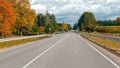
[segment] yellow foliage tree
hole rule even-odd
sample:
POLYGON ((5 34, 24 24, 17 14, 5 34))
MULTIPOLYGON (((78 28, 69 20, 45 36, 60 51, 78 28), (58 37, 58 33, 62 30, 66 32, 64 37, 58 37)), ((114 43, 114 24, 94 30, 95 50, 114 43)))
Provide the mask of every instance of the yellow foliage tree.
POLYGON ((36 15, 35 10, 34 10, 30 8, 30 4, 29 0, 18 0, 15 2, 14 0, 13 4, 14 2, 14 6, 17 14, 17 20, 15 24, 15 28, 17 28, 18 32, 19 30, 20 36, 22 36, 22 34, 23 30, 27 29, 28 30, 32 28, 35 23, 35 19, 36 15))
POLYGON ((68 31, 68 26, 64 21, 62 24, 62 30, 64 31, 68 31))
POLYGON ((45 27, 44 26, 41 26, 38 28, 39 34, 45 34, 45 27))

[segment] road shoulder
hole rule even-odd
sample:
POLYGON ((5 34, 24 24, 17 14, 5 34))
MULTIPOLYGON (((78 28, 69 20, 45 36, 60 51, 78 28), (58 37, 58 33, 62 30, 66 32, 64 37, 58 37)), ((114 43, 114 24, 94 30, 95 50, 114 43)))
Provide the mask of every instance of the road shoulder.
POLYGON ((79 37, 81 37, 86 41, 97 49, 109 58, 113 60, 114 62, 120 66, 120 55, 117 54, 110 50, 105 48, 98 44, 88 39, 81 36, 79 37))

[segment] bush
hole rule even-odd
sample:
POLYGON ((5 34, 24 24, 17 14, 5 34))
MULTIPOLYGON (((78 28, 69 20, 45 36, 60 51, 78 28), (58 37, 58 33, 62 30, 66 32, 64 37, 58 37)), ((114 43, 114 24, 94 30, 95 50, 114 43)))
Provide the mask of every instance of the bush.
POLYGON ((38 28, 39 34, 45 34, 45 27, 44 26, 41 26, 38 28))
POLYGON ((95 30, 94 27, 91 27, 89 26, 84 29, 88 32, 93 32, 95 30))

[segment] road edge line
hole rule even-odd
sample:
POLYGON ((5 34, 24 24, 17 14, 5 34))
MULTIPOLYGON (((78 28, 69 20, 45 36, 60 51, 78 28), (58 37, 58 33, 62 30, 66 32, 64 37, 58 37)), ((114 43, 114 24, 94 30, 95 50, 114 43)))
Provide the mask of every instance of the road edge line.
POLYGON ((85 41, 86 40, 81 37, 81 36, 79 37, 83 40, 82 41, 86 43, 93 49, 102 56, 115 66, 116 68, 120 68, 120 66, 118 65, 113 61, 101 52, 98 50, 93 46, 89 43, 85 41))

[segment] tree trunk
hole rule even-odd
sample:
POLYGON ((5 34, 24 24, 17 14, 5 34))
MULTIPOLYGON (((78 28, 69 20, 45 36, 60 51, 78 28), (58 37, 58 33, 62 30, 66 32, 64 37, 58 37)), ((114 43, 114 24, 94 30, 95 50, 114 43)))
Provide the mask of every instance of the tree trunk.
POLYGON ((4 34, 2 32, 1 36, 2 40, 4 38, 4 34))
POLYGON ((81 27, 79 27, 79 31, 81 31, 81 27))
POLYGON ((20 31, 20 37, 22 37, 22 31, 20 31))

